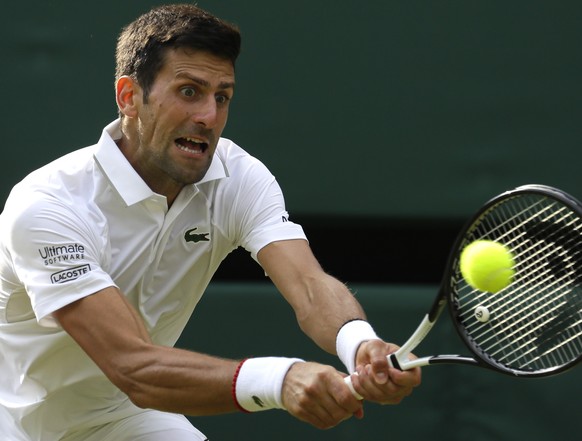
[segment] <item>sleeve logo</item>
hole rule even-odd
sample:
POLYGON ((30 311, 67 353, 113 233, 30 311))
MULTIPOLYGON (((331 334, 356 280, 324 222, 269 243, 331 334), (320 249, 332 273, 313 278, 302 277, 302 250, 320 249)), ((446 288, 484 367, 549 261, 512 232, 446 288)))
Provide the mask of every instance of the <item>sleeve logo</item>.
POLYGON ((57 263, 84 259, 85 255, 85 248, 82 244, 74 243, 75 244, 70 244, 50 246, 46 246, 43 248, 38 250, 40 256, 43 260, 45 265, 51 265, 57 263))
POLYGON ((51 274, 51 282, 54 284, 58 284, 67 282, 78 278, 81 276, 86 274, 92 270, 89 264, 84 265, 73 268, 71 268, 51 274))

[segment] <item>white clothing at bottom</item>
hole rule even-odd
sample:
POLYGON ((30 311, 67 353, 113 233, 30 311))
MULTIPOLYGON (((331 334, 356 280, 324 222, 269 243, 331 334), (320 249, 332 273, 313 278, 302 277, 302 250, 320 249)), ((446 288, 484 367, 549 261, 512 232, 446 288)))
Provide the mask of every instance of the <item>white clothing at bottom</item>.
POLYGON ((85 430, 76 431, 63 437, 60 441, 178 441, 207 441, 207 437, 193 426, 185 416, 153 410, 145 410, 140 413, 120 420, 85 430))

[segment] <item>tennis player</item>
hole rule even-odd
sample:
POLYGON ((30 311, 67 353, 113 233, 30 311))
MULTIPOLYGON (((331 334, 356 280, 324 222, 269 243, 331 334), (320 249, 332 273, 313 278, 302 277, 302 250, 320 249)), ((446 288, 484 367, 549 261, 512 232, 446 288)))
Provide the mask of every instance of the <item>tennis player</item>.
MULTIPOLYGON (((388 368, 385 356, 397 347, 378 338, 366 320, 364 312, 344 284, 323 272, 309 247, 301 227, 289 220, 280 187, 264 165, 230 140, 221 138, 235 86, 235 64, 241 44, 237 28, 192 5, 165 5, 149 11, 122 30, 117 47, 116 97, 120 118, 105 127, 97 143, 64 156, 30 174, 13 188, 0 219, 0 440, 127 441, 206 440, 184 415, 190 416, 281 409, 318 428, 329 428, 352 416, 362 417, 362 402, 354 398, 339 372, 330 366, 280 356, 234 360, 173 348, 222 259, 240 245, 259 263, 294 310, 301 329, 323 349, 338 355, 353 376, 354 389, 367 400, 382 403, 398 403, 420 383, 420 371, 402 372, 388 368)), ((80 96, 81 109, 88 108, 80 96)))

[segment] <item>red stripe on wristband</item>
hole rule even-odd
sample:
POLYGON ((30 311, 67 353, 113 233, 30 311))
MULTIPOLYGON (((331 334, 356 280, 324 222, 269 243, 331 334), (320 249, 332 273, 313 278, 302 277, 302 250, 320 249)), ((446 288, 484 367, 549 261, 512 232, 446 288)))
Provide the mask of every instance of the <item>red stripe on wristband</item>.
POLYGON ((247 358, 246 358, 241 361, 237 367, 233 377, 232 384, 231 392, 233 400, 238 410, 244 413, 251 413, 240 405, 237 399, 236 392, 236 385, 239 374, 243 364, 249 359, 247 358))

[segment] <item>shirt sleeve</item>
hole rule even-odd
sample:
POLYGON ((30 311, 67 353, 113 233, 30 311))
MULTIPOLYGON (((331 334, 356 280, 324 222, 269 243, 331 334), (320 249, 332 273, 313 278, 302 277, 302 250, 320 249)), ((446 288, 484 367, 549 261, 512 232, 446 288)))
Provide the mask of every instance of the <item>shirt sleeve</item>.
POLYGON ((106 271, 108 242, 105 221, 101 221, 96 213, 87 213, 90 209, 87 204, 71 203, 67 204, 48 195, 37 195, 23 203, 13 204, 7 214, 8 243, 7 250, 10 256, 14 275, 24 287, 30 299, 33 310, 39 324, 51 327, 58 326, 51 314, 64 306, 114 284, 111 278, 106 271))
POLYGON ((230 212, 230 231, 235 231, 236 242, 248 251, 255 260, 259 251, 268 244, 277 241, 295 239, 307 239, 301 226, 291 221, 289 214, 286 209, 282 190, 275 178, 263 163, 242 151, 239 158, 228 165, 232 168, 229 179, 228 194, 223 200, 228 206, 223 209, 230 212))
POLYGON ((242 233, 242 244, 245 249, 250 252, 253 259, 257 260, 257 255, 260 250, 268 244, 276 241, 296 239, 302 239, 306 240, 306 236, 301 226, 291 221, 289 214, 286 210, 283 195, 281 189, 273 176, 271 176, 255 199, 251 203, 246 221, 241 224, 245 227, 242 233))

